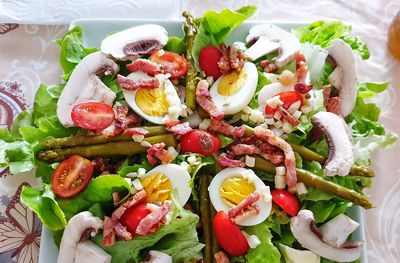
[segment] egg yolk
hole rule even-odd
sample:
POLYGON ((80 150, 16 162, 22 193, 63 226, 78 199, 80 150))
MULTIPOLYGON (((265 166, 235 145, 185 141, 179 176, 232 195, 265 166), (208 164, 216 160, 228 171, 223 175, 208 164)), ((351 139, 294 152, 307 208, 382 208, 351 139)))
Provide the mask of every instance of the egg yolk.
POLYGON ((217 89, 219 94, 225 96, 229 96, 233 95, 239 91, 244 85, 247 76, 244 70, 239 71, 241 72, 235 71, 234 71, 228 74, 224 75, 218 85, 218 89, 217 89))
POLYGON ((156 173, 151 175, 150 175, 141 180, 141 183, 147 195, 147 201, 150 202, 163 202, 167 200, 171 199, 172 186, 170 181, 168 177, 165 175, 161 173, 156 173))
POLYGON ((136 103, 141 110, 146 114, 155 117, 161 117, 165 114, 164 113, 168 111, 168 104, 166 100, 166 96, 161 88, 149 89, 142 88, 137 91, 135 99, 136 103))
POLYGON ((253 183, 249 182, 249 180, 245 179, 242 177, 229 177, 231 178, 226 178, 222 183, 220 187, 219 192, 220 196, 224 202, 226 204, 231 207, 235 206, 245 199, 246 197, 255 191, 255 188, 253 183))

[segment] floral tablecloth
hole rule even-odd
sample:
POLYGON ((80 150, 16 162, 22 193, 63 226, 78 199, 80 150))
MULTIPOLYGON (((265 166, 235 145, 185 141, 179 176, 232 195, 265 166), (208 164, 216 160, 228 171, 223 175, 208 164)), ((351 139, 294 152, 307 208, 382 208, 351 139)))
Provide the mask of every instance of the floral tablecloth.
MULTIPOLYGON (((207 9, 237 8, 245 4, 256 4, 259 10, 255 19, 276 22, 288 21, 292 22, 309 22, 319 19, 339 19, 352 25, 354 34, 359 35, 368 45, 371 51, 371 59, 359 63, 360 80, 391 81, 391 87, 377 98, 382 110, 381 119, 387 128, 400 133, 400 123, 397 115, 400 109, 400 93, 396 89, 400 84, 400 63, 391 58, 386 48, 387 30, 391 20, 400 8, 400 0, 365 1, 359 0, 352 1, 340 0, 336 1, 318 0, 294 1, 275 0, 263 1, 239 1, 205 0, 201 1, 181 1, 181 4, 170 8, 192 11, 198 17, 207 9)), ((32 106, 35 91, 40 83, 58 83, 61 70, 58 64, 58 56, 59 48, 52 41, 62 36, 67 31, 68 25, 4 24, 0 25, 0 126, 10 127, 14 119, 18 113, 32 106)), ((377 175, 372 188, 367 192, 376 207, 365 212, 367 244, 369 263, 395 263, 400 262, 400 149, 398 144, 395 148, 379 152, 374 155, 374 168, 377 175)), ((37 262, 40 242, 41 225, 36 216, 19 202, 20 190, 23 184, 37 185, 41 183, 30 173, 9 176, 8 169, 0 169, 0 262, 37 262)), ((81 17, 77 11, 74 17, 81 17)))

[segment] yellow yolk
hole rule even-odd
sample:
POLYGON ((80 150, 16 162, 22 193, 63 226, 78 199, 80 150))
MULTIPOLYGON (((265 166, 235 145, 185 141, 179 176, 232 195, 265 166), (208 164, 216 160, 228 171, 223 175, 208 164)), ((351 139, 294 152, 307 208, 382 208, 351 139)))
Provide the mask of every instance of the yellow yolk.
POLYGON ((218 85, 218 93, 221 95, 225 96, 229 96, 233 95, 239 91, 243 86, 246 80, 247 75, 246 74, 244 70, 243 70, 239 72, 238 71, 234 71, 231 73, 224 75, 220 81, 218 85))
POLYGON ((161 173, 155 173, 144 178, 141 182, 142 185, 147 195, 147 201, 150 202, 163 202, 171 198, 172 186, 170 181, 169 178, 165 175, 161 173))
POLYGON ((161 117, 165 114, 164 113, 168 111, 168 104, 166 100, 166 96, 161 88, 149 89, 144 89, 144 88, 137 91, 135 100, 138 107, 146 114, 155 117, 161 117))
POLYGON ((224 202, 226 204, 231 207, 235 206, 241 202, 243 200, 249 195, 255 191, 255 187, 253 183, 250 182, 242 177, 229 177, 231 178, 226 178, 222 183, 219 189, 219 193, 221 198, 224 202))

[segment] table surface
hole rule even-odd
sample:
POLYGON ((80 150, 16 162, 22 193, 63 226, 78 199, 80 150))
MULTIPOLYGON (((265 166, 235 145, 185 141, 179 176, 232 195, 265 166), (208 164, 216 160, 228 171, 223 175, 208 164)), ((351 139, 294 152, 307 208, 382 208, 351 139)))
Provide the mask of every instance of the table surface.
MULTIPOLYGON (((205 0, 198 4, 184 2, 176 8, 189 10, 199 17, 206 9, 239 8, 243 3, 254 4, 260 7, 255 19, 271 22, 309 22, 321 19, 337 19, 352 25, 354 34, 359 36, 370 46, 371 58, 367 61, 359 61, 359 77, 361 81, 390 81, 390 88, 376 99, 382 109, 381 120, 387 128, 398 133, 400 132, 400 124, 395 114, 400 108, 400 94, 394 89, 400 85, 400 64, 391 57, 386 48, 387 32, 391 20, 400 8, 400 0, 368 1, 329 1, 325 0, 287 1, 272 0, 266 1, 230 1, 229 4, 222 0, 205 0)), ((0 126, 10 127, 17 113, 32 106, 34 94, 40 83, 59 83, 61 70, 58 64, 59 47, 52 42, 67 31, 68 25, 44 25, 0 24, 0 126)), ((400 143, 394 148, 377 152, 373 155, 374 162, 373 166, 377 174, 373 186, 368 192, 376 208, 366 211, 366 231, 369 262, 377 263, 382 262, 391 263, 399 262, 400 256, 400 179, 400 163, 398 159, 400 155, 400 143)), ((37 185, 41 184, 32 174, 8 175, 8 171, 0 168, 0 262, 37 262, 41 228, 39 220, 19 202, 20 190, 23 184, 37 185)))

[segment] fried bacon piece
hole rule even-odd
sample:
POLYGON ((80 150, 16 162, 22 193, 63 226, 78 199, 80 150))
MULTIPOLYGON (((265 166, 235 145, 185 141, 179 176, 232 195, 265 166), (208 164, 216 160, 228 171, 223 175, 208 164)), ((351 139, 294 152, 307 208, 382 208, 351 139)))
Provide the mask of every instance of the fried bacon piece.
POLYGON ((331 92, 332 88, 331 85, 325 85, 323 88, 323 99, 324 105, 327 111, 330 112, 331 112, 339 116, 342 116, 340 108, 340 98, 337 96, 331 97, 331 92))
POLYGON ((169 202, 164 202, 163 206, 158 207, 155 209, 149 214, 144 218, 142 219, 137 227, 136 232, 136 234, 141 235, 146 235, 156 230, 155 226, 159 225, 163 219, 167 214, 171 205, 169 202))
POLYGON ((117 80, 119 84, 123 89, 131 91, 134 91, 140 88, 151 89, 158 88, 160 84, 159 80, 157 78, 143 79, 137 80, 137 81, 124 76, 123 76, 119 74, 117 76, 117 80))
POLYGON ((222 167, 245 167, 245 163, 239 160, 235 160, 228 157, 224 155, 223 155, 218 158, 217 163, 222 167))
POLYGON ((254 154, 258 152, 258 148, 254 145, 248 144, 238 143, 240 144, 236 144, 230 147, 230 156, 237 156, 246 155, 250 155, 254 154))
POLYGON ((218 110, 216 106, 212 101, 211 95, 208 89, 209 85, 207 81, 205 80, 200 80, 198 84, 197 83, 196 96, 196 100, 199 105, 210 115, 210 117, 214 118, 218 120, 222 120, 224 117, 224 113, 218 110))
POLYGON ((131 72, 141 71, 148 74, 153 76, 159 74, 163 73, 162 66, 152 61, 145 59, 137 59, 132 62, 132 63, 127 65, 126 68, 131 72))
POLYGON ((132 238, 132 234, 126 230, 126 229, 121 223, 117 221, 115 224, 113 229, 115 234, 120 238, 126 241, 131 240, 132 238))
POLYGON ((255 210, 257 213, 259 210, 259 209, 255 204, 259 199, 260 198, 260 194, 257 192, 253 192, 253 193, 249 195, 242 201, 239 204, 232 208, 228 210, 227 215, 231 218, 235 218, 251 210, 255 210))
POLYGON ((111 246, 115 244, 115 234, 113 230, 114 230, 115 222, 112 218, 105 216, 104 220, 103 229, 103 236, 102 245, 107 246, 111 246))
POLYGON ((218 62, 218 66, 223 74, 227 74, 231 72, 236 70, 240 71, 243 67, 244 65, 244 61, 245 57, 244 53, 239 50, 238 50, 231 46, 226 46, 225 44, 221 44, 220 46, 220 50, 222 54, 222 56, 218 62))
POLYGON ((216 253, 215 252, 214 257, 217 263, 230 263, 229 257, 222 251, 220 251, 216 253))
POLYGON ((124 134, 129 135, 142 135, 144 136, 148 134, 149 133, 146 129, 138 127, 133 127, 135 128, 127 128, 124 132, 124 134))
POLYGON ((281 114, 282 118, 294 126, 297 126, 299 123, 299 121, 291 115, 291 113, 286 110, 286 109, 281 106, 280 105, 277 109, 277 111, 281 114))
POLYGON ((145 190, 141 190, 133 196, 131 197, 125 202, 116 209, 112 214, 112 219, 115 220, 119 220, 126 210, 131 207, 136 205, 137 204, 142 202, 145 201, 147 195, 146 194, 145 190))
POLYGON ((307 66, 305 62, 305 58, 303 54, 296 52, 295 55, 296 62, 297 78, 297 82, 294 86, 295 91, 304 94, 313 89, 313 85, 311 84, 307 85, 306 82, 305 82, 308 70, 307 66))
POLYGON ((173 158, 168 151, 164 149, 165 145, 165 143, 161 142, 162 143, 157 143, 152 145, 147 151, 147 156, 148 160, 151 165, 156 165, 159 159, 160 162, 161 161, 162 164, 166 164, 170 163, 173 159, 173 158))
POLYGON ((167 124, 166 130, 171 132, 174 133, 175 136, 182 135, 184 135, 194 130, 190 127, 188 122, 184 122, 186 123, 178 123, 172 126, 168 126, 167 124))
POLYGON ((245 132, 245 127, 243 126, 237 127, 233 126, 226 122, 212 118, 208 129, 212 131, 220 133, 225 135, 234 137, 235 139, 243 137, 245 132))

